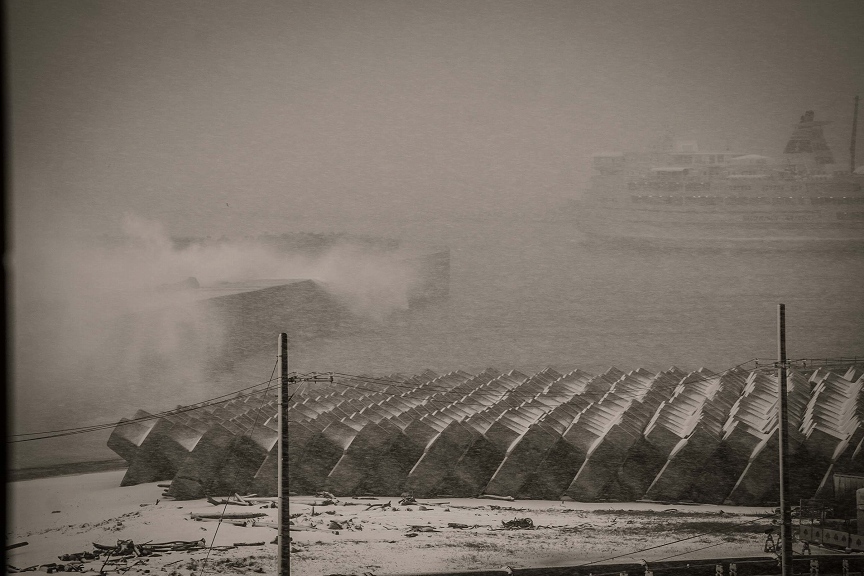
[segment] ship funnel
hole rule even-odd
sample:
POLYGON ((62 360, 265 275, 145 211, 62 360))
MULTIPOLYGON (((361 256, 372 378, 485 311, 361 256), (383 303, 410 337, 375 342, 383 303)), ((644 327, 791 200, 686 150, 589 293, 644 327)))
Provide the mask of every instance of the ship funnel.
POLYGON ((790 155, 793 164, 814 165, 825 165, 834 163, 834 158, 824 138, 822 127, 831 123, 826 121, 815 121, 815 113, 810 109, 802 115, 798 124, 795 128, 787 144, 783 154, 790 155))

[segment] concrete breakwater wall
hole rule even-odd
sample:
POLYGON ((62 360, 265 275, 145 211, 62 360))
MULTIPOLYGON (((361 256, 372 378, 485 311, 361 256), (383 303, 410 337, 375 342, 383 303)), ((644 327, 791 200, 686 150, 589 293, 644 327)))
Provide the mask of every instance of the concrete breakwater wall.
MULTIPOLYGON (((489 369, 474 376, 460 371, 439 375, 429 371, 409 377, 359 378, 299 386, 288 405, 288 457, 290 490, 299 494, 327 490, 340 497, 360 494, 471 497, 483 494, 539 499, 688 501, 734 505, 766 505, 777 501, 778 384, 775 371, 735 369, 717 374, 703 368, 689 373, 674 367, 656 374, 642 369, 625 373, 614 368, 596 376, 577 370, 563 375, 549 368, 533 375, 489 369)), ((276 495, 278 455, 277 397, 274 389, 155 418, 141 411, 117 424, 107 445, 130 464, 122 485, 171 480, 168 494, 181 499, 238 492, 276 495)), ((791 499, 833 496, 833 474, 864 472, 864 370, 854 367, 788 372, 791 499)))

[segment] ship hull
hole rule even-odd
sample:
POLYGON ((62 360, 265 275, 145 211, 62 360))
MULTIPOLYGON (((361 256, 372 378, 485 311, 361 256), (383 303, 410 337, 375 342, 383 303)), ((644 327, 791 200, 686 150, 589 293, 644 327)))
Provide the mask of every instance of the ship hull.
POLYGON ((856 211, 817 209, 805 205, 762 209, 732 209, 722 206, 691 206, 631 207, 616 203, 594 203, 579 201, 572 204, 569 214, 588 240, 627 242, 649 246, 795 248, 859 248, 864 247, 864 211, 856 205, 856 211))

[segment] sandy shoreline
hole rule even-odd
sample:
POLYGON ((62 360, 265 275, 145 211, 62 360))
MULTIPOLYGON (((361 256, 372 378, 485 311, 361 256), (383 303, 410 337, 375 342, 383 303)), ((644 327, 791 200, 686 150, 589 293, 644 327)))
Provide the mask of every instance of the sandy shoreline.
POLYGON ((7 482, 14 482, 60 476, 86 474, 126 469, 129 464, 121 458, 112 459, 69 463, 54 465, 7 469, 7 482))
MULTIPOLYGON (((642 503, 595 503, 461 499, 429 499, 410 506, 399 506, 399 497, 369 500, 341 499, 334 505, 321 506, 322 498, 300 496, 291 498, 293 552, 291 560, 292 574, 315 576, 334 574, 387 574, 509 567, 571 565, 614 558, 616 562, 732 556, 762 556, 763 530, 771 524, 770 509, 697 505, 689 506, 642 503), (534 529, 504 530, 502 522, 530 517, 534 529), (636 551, 692 536, 689 540, 643 552, 636 551), (393 506, 368 508, 389 501, 393 506)), ((120 488, 123 470, 8 482, 9 523, 6 534, 8 544, 24 541, 29 545, 7 551, 7 563, 18 568, 58 561, 59 555, 93 550, 93 543, 112 545, 131 538, 135 543, 204 540, 208 546, 231 546, 238 543, 265 543, 210 552, 206 572, 232 574, 275 573, 276 528, 192 520, 190 513, 221 511, 205 500, 177 501, 162 499, 163 489, 155 483, 120 488)), ((165 552, 162 556, 128 560, 126 566, 138 561, 126 574, 162 573, 187 575, 198 572, 207 551, 165 552)), ((276 510, 258 505, 251 507, 228 506, 227 510, 267 513, 261 520, 276 523, 276 510)), ((105 558, 83 564, 98 572, 105 558)))
MULTIPOLYGON (((27 541, 29 545, 7 551, 7 563, 19 568, 50 562, 58 562, 58 555, 93 550, 93 542, 112 546, 119 540, 133 539, 134 543, 205 540, 209 546, 217 527, 217 522, 199 522, 191 519, 190 512, 211 512, 217 508, 202 500, 181 502, 162 499, 161 495, 164 489, 153 483, 120 488, 124 470, 97 473, 54 477, 7 483, 9 525, 5 534, 8 543, 27 541)), ((225 546, 240 542, 271 542, 276 534, 276 529, 260 527, 245 528, 222 523, 215 538, 215 546, 225 546)), ((267 572, 273 573, 272 559, 275 555, 275 545, 267 545, 211 553, 209 562, 236 557, 265 556, 262 562, 267 572)), ((183 552, 148 558, 140 567, 131 568, 128 573, 157 572, 167 564, 180 559, 183 566, 188 558, 203 558, 203 552, 183 552)), ((105 558, 84 565, 98 570, 105 558)), ((178 573, 189 574, 189 570, 178 569, 178 573)), ((176 564, 168 567, 169 574, 176 564)))

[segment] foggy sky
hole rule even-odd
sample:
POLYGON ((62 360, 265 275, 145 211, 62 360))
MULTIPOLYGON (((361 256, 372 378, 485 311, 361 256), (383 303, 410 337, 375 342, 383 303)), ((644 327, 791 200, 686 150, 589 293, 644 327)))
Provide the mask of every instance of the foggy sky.
POLYGON ((807 108, 836 123, 826 131, 839 163, 846 163, 853 96, 864 91, 864 6, 859 2, 637 2, 375 1, 353 2, 169 2, 24 0, 8 2, 8 59, 11 114, 13 230, 19 248, 55 231, 115 231, 124 211, 159 220, 174 234, 279 231, 285 220, 312 230, 334 220, 370 230, 384 220, 427 214, 447 217, 488 212, 540 214, 549 204, 576 194, 586 175, 586 156, 595 151, 650 144, 665 130, 699 140, 702 146, 779 155, 792 126, 807 108))
MULTIPOLYGON (((725 1, 393 1, 227 2, 12 0, 6 4, 9 136, 12 318, 17 351, 33 355, 17 387, 28 409, 60 410, 69 398, 57 384, 78 357, 82 375, 93 371, 80 360, 79 347, 98 348, 112 335, 96 323, 104 306, 100 295, 146 278, 153 284, 177 281, 225 263, 221 252, 194 262, 165 249, 145 263, 80 249, 82 236, 124 233, 124 221, 158 227, 162 244, 171 235, 243 236, 296 230, 367 233, 448 243, 448 231, 482 217, 537 218, 580 191, 588 175, 587 158, 592 152, 650 146, 666 132, 699 141, 701 147, 778 156, 799 116, 807 109, 835 123, 824 131, 839 164, 847 166, 853 97, 864 92, 864 6, 861 2, 725 1), (42 300, 64 292, 70 345, 62 362, 42 363, 42 345, 59 321, 42 300), (46 401, 46 389, 59 395, 46 401)), ((500 328, 499 322, 481 323, 505 309, 519 315, 519 301, 487 309, 463 302, 451 318, 428 320, 419 331, 445 342, 454 323, 467 335, 500 328)), ((507 260, 524 257, 517 237, 504 234, 479 244, 497 256, 473 255, 508 282, 507 260)), ((454 299, 486 296, 485 278, 461 259, 454 244, 454 299)), ((469 352, 481 364, 498 357, 517 363, 537 350, 484 340, 469 352)), ((394 349, 370 351, 383 365, 419 344, 387 342, 394 349)), ((91 394, 114 385, 112 363, 105 363, 105 382, 88 384, 91 394)), ((526 320, 524 327, 548 338, 544 317, 526 320)), ((149 381, 145 378, 124 392, 134 397, 149 381)), ((555 292, 543 313, 557 315, 555 292)), ((565 245, 555 266, 571 257, 565 245)), ((573 270, 574 283, 587 281, 581 271, 573 270)), ((736 323, 718 312, 716 322, 736 323)), ((249 265, 249 252, 236 260, 249 265)))

